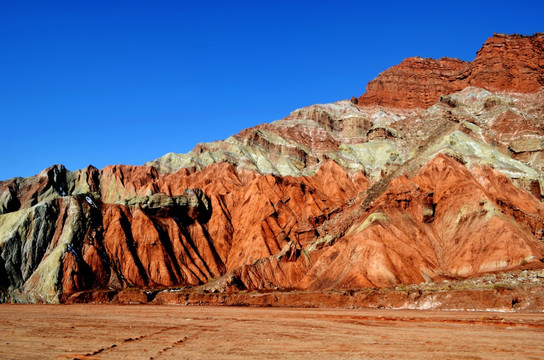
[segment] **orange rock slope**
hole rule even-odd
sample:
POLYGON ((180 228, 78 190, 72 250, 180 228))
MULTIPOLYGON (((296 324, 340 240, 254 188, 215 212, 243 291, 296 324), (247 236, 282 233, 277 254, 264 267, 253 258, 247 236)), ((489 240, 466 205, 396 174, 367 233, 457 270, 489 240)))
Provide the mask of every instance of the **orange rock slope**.
POLYGON ((452 59, 408 59, 373 80, 357 105, 347 101, 298 109, 285 119, 248 129, 223 141, 197 145, 189 154, 170 153, 143 166, 109 166, 101 170, 91 167, 72 172, 57 164, 34 177, 0 181, 0 300, 18 302, 57 302, 82 297, 81 291, 143 289, 152 297, 158 291, 194 287, 203 292, 234 292, 242 290, 302 289, 311 290, 387 287, 464 278, 528 266, 534 269, 544 267, 544 206, 542 200, 544 141, 543 34, 528 36, 494 36, 487 41, 472 64, 452 59))

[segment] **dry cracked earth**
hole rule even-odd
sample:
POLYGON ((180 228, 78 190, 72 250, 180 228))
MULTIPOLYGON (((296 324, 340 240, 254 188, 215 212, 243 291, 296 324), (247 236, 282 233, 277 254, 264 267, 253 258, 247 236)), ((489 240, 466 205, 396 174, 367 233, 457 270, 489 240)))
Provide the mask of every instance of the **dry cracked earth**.
POLYGON ((1 304, 0 309, 0 359, 170 359, 367 359, 544 359, 544 313, 465 312, 449 311, 297 309, 197 306, 109 305, 23 305, 1 304))

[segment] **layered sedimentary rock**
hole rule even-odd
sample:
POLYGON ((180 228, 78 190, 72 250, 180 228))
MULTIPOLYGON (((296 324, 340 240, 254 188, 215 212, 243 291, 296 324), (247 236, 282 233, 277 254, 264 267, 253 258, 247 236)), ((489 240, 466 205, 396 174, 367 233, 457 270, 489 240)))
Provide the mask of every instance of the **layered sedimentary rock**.
POLYGON ((141 288, 154 295, 157 290, 198 286, 201 291, 223 291, 287 289, 321 290, 385 287, 464 278, 527 266, 538 268, 544 266, 544 208, 542 201, 544 138, 544 91, 542 87, 542 34, 526 37, 497 35, 489 39, 471 64, 451 59, 409 59, 379 76, 358 103, 343 101, 297 109, 284 119, 247 129, 223 141, 199 144, 188 154, 170 153, 143 166, 109 166, 103 169, 88 168, 72 172, 57 164, 30 178, 16 178, 0 182, 0 296, 3 301, 59 302, 87 291, 141 288))
POLYGON ((452 58, 432 59, 416 57, 407 59, 380 74, 377 78, 368 83, 366 93, 359 97, 358 103, 362 105, 377 105, 400 108, 426 108, 439 100, 440 96, 459 91, 468 86, 475 86, 491 91, 501 91, 531 93, 538 91, 544 84, 544 34, 540 33, 532 36, 510 35, 496 34, 488 40, 478 52, 473 62, 467 62, 452 58))
POLYGON ((227 163, 213 164, 198 172, 180 171, 173 174, 159 175, 150 167, 110 167, 100 170, 95 192, 90 192, 93 167, 71 174, 61 167, 53 167, 32 178, 11 180, 3 183, 3 190, 19 189, 18 197, 37 199, 37 203, 23 201, 0 216, 4 297, 22 301, 59 301, 62 295, 93 288, 158 287, 202 284, 244 264, 249 264, 277 253, 287 246, 299 250, 315 237, 315 229, 333 214, 341 210, 347 201, 369 185, 362 174, 348 174, 335 162, 326 162, 314 176, 297 178, 265 175, 239 170, 227 163), (47 175, 52 172, 62 174, 63 193, 55 179, 47 175))

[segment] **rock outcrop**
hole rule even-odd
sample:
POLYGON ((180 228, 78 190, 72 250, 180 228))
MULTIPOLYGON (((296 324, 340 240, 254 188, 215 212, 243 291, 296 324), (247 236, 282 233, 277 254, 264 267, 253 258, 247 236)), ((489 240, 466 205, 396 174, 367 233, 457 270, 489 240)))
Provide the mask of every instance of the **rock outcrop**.
POLYGON ((67 193, 56 192, 56 197, 48 192, 55 180, 47 176, 50 170, 28 179, 13 179, 2 184, 4 191, 14 188, 20 189, 19 197, 39 199, 37 204, 25 201, 0 216, 2 242, 0 255, 4 281, 3 300, 30 302, 56 302, 75 292, 99 288, 121 289, 126 287, 151 288, 203 284, 234 269, 274 255, 288 245, 298 251, 315 237, 316 228, 333 214, 341 210, 347 201, 369 186, 364 175, 349 175, 337 164, 328 161, 314 176, 297 178, 249 173, 225 163, 211 165, 198 172, 181 171, 159 177, 153 168, 109 167, 99 171, 95 192, 88 192, 89 187, 77 183, 78 179, 90 179, 93 167, 72 174, 57 166, 68 180, 64 183, 67 193), (18 186, 22 181, 29 186, 18 186))
POLYGON ((543 34, 528 36, 494 36, 488 40, 472 63, 451 59, 438 60, 411 58, 386 71, 369 84, 367 93, 357 100, 310 106, 294 111, 284 119, 247 129, 225 140, 200 144, 187 154, 170 153, 143 166, 114 165, 99 169, 90 167, 72 172, 57 164, 27 179, 16 178, 0 182, 0 300, 18 302, 54 302, 73 301, 116 293, 129 294, 132 288, 141 289, 133 294, 151 299, 161 290, 191 288, 204 293, 294 289, 309 290, 379 288, 475 277, 486 273, 523 268, 544 269, 544 207, 542 200, 544 143, 543 34))
POLYGON ((407 59, 380 74, 377 78, 368 83, 366 93, 358 98, 358 105, 379 105, 387 107, 404 108, 426 108, 439 100, 441 96, 462 90, 468 86, 475 86, 491 91, 499 91, 529 93, 537 92, 544 84, 544 32, 530 36, 496 34, 488 40, 478 52, 473 62, 465 62, 457 59, 443 58, 438 60, 415 57, 407 59))

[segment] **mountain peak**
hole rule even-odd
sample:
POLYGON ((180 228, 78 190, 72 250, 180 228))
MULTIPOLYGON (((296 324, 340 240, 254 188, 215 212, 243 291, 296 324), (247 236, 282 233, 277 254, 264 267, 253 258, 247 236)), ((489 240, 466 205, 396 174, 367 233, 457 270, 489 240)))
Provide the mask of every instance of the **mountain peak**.
POLYGON ((544 84, 544 33, 539 33, 529 36, 496 34, 488 39, 477 53, 475 60, 471 63, 452 58, 430 59, 425 59, 418 57, 407 58, 398 65, 384 71, 375 79, 368 83, 366 93, 358 98, 358 104, 364 106, 377 104, 383 106, 397 108, 426 108, 439 100, 440 96, 459 91, 468 86, 476 86, 492 91, 505 91, 527 93, 538 91, 544 84))

